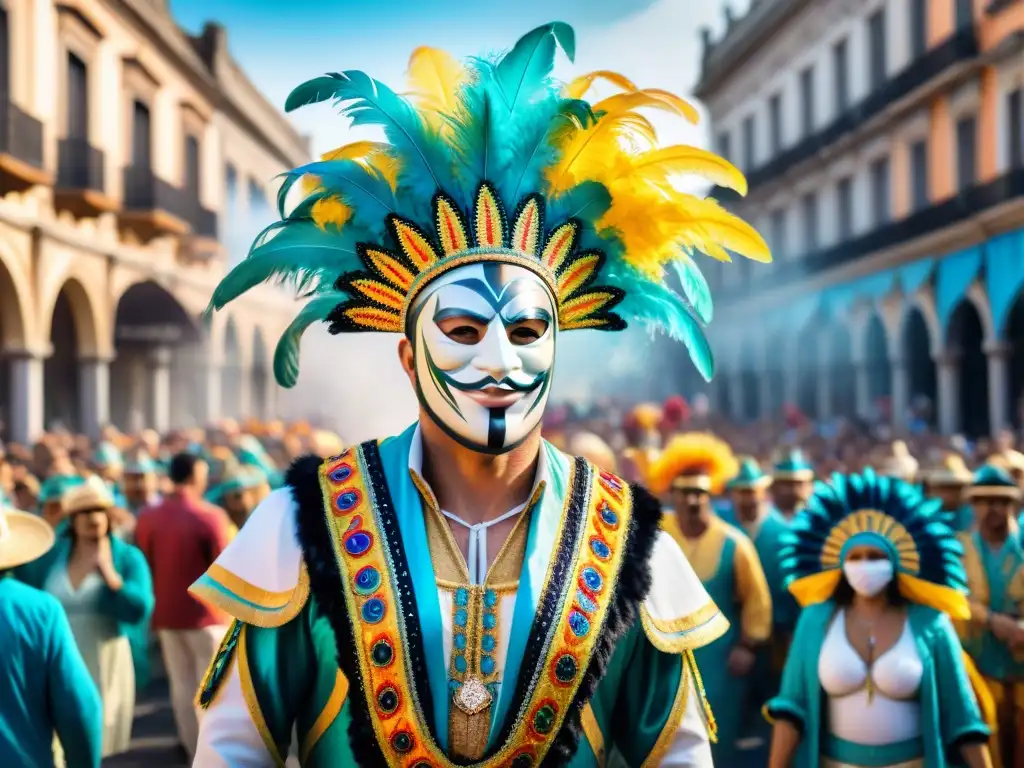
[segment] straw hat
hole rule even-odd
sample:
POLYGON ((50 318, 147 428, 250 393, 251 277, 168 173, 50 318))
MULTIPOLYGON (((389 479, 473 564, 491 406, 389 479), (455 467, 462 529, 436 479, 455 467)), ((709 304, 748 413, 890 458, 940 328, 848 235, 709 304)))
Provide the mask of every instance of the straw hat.
POLYGON ((85 482, 70 489, 63 495, 62 506, 65 515, 71 515, 79 512, 97 510, 108 510, 114 506, 114 500, 110 491, 102 479, 96 476, 91 476, 85 482))
POLYGON ((927 471, 923 474, 922 479, 930 485, 936 487, 950 487, 970 485, 973 481, 973 474, 967 467, 963 457, 955 453, 947 453, 927 471))
POLYGON ((883 476, 912 481, 916 478, 919 468, 919 462, 912 456, 906 443, 900 439, 892 442, 889 455, 882 458, 879 468, 879 474, 883 476))
POLYGON ((53 528, 40 517, 8 508, 0 507, 0 572, 31 562, 42 556, 53 546, 55 539, 53 528))

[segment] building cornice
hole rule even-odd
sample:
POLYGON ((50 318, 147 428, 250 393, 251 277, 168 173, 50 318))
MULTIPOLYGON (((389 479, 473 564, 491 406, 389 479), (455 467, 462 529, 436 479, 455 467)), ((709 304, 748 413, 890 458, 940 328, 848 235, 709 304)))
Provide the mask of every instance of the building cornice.
POLYGON ((242 77, 252 90, 268 107, 280 129, 288 136, 290 146, 283 146, 281 142, 274 139, 232 95, 229 90, 206 65, 186 33, 178 27, 169 12, 143 0, 104 0, 107 4, 138 27, 140 31, 154 43, 154 47, 183 71, 214 108, 224 113, 258 141, 277 160, 286 167, 293 167, 307 161, 309 156, 308 142, 291 124, 258 90, 236 65, 237 74, 242 77))

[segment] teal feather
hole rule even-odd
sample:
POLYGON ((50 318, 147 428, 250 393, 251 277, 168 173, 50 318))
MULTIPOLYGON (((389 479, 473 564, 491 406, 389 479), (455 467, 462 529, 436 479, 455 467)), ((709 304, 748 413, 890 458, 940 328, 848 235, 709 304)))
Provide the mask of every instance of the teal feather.
POLYGON ((380 229, 387 215, 396 211, 397 205, 395 196, 385 178, 373 168, 351 160, 328 160, 310 163, 283 174, 286 184, 291 185, 304 176, 311 175, 318 177, 322 188, 326 193, 337 195, 352 209, 354 222, 368 229, 380 229))
POLYGON ((333 73, 308 80, 292 90, 286 100, 284 108, 286 112, 291 112, 301 107, 337 98, 340 77, 337 73, 333 73))
POLYGON ((306 329, 315 322, 323 321, 336 306, 349 298, 346 293, 332 290, 317 296, 309 301, 290 324, 279 340, 275 350, 273 366, 276 380, 283 387, 292 388, 298 380, 300 347, 301 338, 306 329))
POLYGON ((589 104, 581 100, 551 98, 544 101, 522 116, 510 138, 510 151, 512 158, 508 172, 508 199, 518 202, 526 193, 544 188, 544 170, 558 160, 558 150, 552 143, 554 132, 564 126, 565 120, 585 127, 591 125, 595 119, 589 104))
POLYGON ((332 284, 342 274, 360 269, 362 265, 356 249, 358 231, 347 229, 341 233, 326 233, 311 221, 293 223, 253 249, 247 258, 234 267, 219 283, 210 301, 209 310, 218 310, 261 283, 276 280, 288 282, 299 292, 308 289, 311 284, 332 284))
POLYGON ((713 312, 713 304, 710 288, 696 263, 688 257, 682 257, 671 262, 671 266, 680 281, 683 292, 692 307, 702 322, 708 323, 712 320, 713 312))
POLYGON ((562 22, 554 22, 537 28, 523 36, 509 52, 502 57, 496 67, 495 78, 509 112, 514 112, 519 105, 529 102, 551 73, 554 63, 556 44, 561 46, 572 62, 575 55, 575 40, 573 28, 562 22))
MULTIPOLYGON (((549 221, 560 222, 570 219, 577 219, 592 224, 600 219, 611 205, 611 196, 606 187, 599 182, 589 181, 578 185, 557 197, 548 199, 546 216, 549 221)), ((607 248, 608 244, 602 240, 598 247, 607 248)))

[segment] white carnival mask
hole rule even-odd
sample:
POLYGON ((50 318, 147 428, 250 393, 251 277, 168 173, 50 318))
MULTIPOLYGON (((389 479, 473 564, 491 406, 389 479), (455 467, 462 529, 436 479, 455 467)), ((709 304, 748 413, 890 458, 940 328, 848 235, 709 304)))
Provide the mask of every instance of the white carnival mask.
POLYGON ((506 263, 484 261, 452 269, 432 281, 417 298, 409 313, 409 333, 413 345, 417 395, 424 410, 453 438, 473 450, 494 454, 506 453, 523 441, 540 423, 550 387, 553 370, 558 311, 546 283, 528 268, 506 263))

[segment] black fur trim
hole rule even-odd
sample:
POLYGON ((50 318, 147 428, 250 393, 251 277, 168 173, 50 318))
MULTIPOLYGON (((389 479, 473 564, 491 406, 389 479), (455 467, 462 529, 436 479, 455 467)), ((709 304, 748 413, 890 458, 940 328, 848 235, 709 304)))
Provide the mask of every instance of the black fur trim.
POLYGON ((351 640, 353 632, 345 602, 343 588, 337 566, 330 531, 326 522, 318 471, 323 460, 317 456, 306 456, 296 460, 286 474, 285 482, 290 487, 297 507, 296 520, 296 536, 301 547, 309 576, 311 592, 328 619, 334 632, 338 650, 336 662, 350 683, 348 702, 351 718, 349 730, 350 744, 356 763, 364 768, 385 767, 387 763, 376 738, 362 685, 357 652, 351 640))
POLYGON ((662 510, 660 502, 641 486, 630 486, 633 506, 625 554, 616 583, 616 590, 589 665, 563 724, 542 764, 546 768, 568 765, 576 753, 582 733, 581 712, 603 677, 617 643, 637 621, 638 608, 651 589, 652 577, 649 560, 661 524, 662 510))

